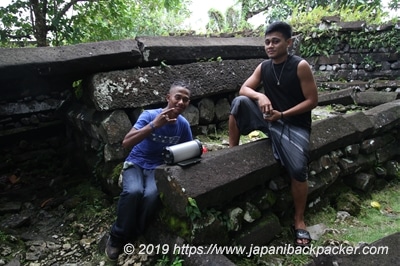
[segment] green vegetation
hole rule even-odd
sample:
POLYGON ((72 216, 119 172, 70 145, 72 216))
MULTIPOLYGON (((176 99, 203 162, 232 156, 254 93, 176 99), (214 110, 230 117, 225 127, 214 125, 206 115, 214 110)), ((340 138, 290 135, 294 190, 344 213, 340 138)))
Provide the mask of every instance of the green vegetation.
POLYGON ((111 180, 114 182, 112 183, 118 184, 118 183, 121 175, 122 174, 123 166, 123 164, 125 163, 121 162, 115 166, 113 170, 111 176, 111 180))
POLYGON ((352 244, 356 244, 360 242, 364 242, 371 243, 383 237, 397 232, 400 227, 400 197, 398 193, 400 186, 399 179, 392 184, 384 188, 384 190, 376 191, 370 195, 364 195, 361 207, 361 213, 353 220, 332 224, 332 219, 330 224, 335 225, 340 232, 339 236, 328 235, 325 237, 332 237, 336 239, 347 241, 352 244), (373 202, 378 202, 380 206, 378 207, 373 207, 373 202))
POLYGON ((170 210, 166 207, 164 207, 160 212, 159 217, 160 215, 160 218, 163 222, 169 229, 171 231, 183 238, 189 239, 191 234, 190 229, 190 225, 187 219, 180 217, 176 215, 170 210))
POLYGON ((78 100, 82 98, 83 92, 82 80, 76 80, 78 81, 74 81, 72 85, 76 99, 78 99, 78 100))
POLYGON ((0 242, 4 243, 7 239, 7 234, 4 232, 0 230, 0 242))
POLYGON ((176 29, 188 15, 186 0, 146 0, 136 1, 124 0, 102 1, 80 0, 54 0, 42 1, 14 0, 11 4, 5 7, 0 7, 0 43, 7 47, 13 47, 30 45, 45 46, 51 45, 56 46, 86 42, 92 42, 106 40, 113 40, 133 38, 139 34, 144 35, 165 35, 176 29))
POLYGON ((90 181, 86 180, 79 185, 68 190, 68 195, 71 195, 69 201, 67 201, 68 206, 71 206, 76 214, 77 214, 78 220, 93 219, 99 218, 105 215, 109 215, 110 210, 107 208, 109 204, 108 200, 103 192, 99 188, 94 186, 90 181))
POLYGON ((157 262, 156 266, 180 266, 185 265, 182 263, 185 261, 178 256, 175 256, 173 260, 171 261, 169 257, 167 255, 163 255, 163 257, 157 260, 157 262))
POLYGON ((398 53, 400 49, 396 43, 400 43, 400 36, 395 28, 389 31, 379 32, 368 28, 364 31, 350 32, 340 32, 341 28, 334 23, 329 23, 321 24, 323 17, 335 16, 339 17, 341 22, 363 21, 367 26, 379 25, 383 23, 387 20, 388 14, 377 9, 373 6, 360 6, 355 9, 350 7, 343 7, 337 10, 333 10, 329 7, 317 7, 309 12, 305 13, 300 5, 293 10, 292 18, 288 21, 293 25, 295 32, 302 34, 302 44, 300 48, 300 52, 302 56, 307 57, 323 55, 327 56, 331 55, 340 44, 347 44, 353 49, 372 49, 376 47, 386 48, 390 50, 395 49, 398 53))
POLYGON ((197 207, 197 203, 194 198, 189 197, 188 200, 188 204, 186 207, 186 211, 187 215, 191 221, 195 221, 194 220, 201 217, 201 210, 200 212, 198 205, 197 207))
MULTIPOLYGON (((337 218, 337 210, 332 206, 322 202, 320 209, 310 209, 306 214, 306 220, 309 225, 324 224, 327 228, 326 233, 321 236, 319 240, 312 243, 316 246, 325 246, 335 244, 341 244, 345 245, 356 246, 360 243, 372 243, 386 236, 399 232, 400 224, 400 196, 398 192, 400 189, 400 175, 396 180, 389 184, 384 188, 378 191, 374 191, 370 194, 359 195, 361 199, 361 211, 359 215, 355 216, 351 216, 343 220, 337 218)), ((263 265, 301 266, 310 262, 312 257, 302 254, 300 255, 267 255, 260 258, 240 259, 235 263, 239 266, 263 265)), ((293 243, 293 235, 287 226, 276 240, 269 244, 269 246, 277 246, 293 243)), ((289 222, 284 223, 291 224, 289 222)))
MULTIPOLYGON (((191 16, 189 10, 190 0, 125 0, 103 1, 79 0, 53 0, 43 1, 13 0, 8 6, 0 7, 0 45, 7 47, 17 47, 30 45, 37 46, 57 46, 88 42, 134 38, 139 35, 154 35, 158 36, 177 35, 194 32, 189 27, 184 25, 185 20, 191 16)), ((238 0, 234 6, 228 7, 224 15, 216 9, 208 10, 209 22, 206 27, 207 34, 222 33, 232 33, 240 35, 240 31, 254 31, 252 35, 263 35, 263 27, 253 29, 249 21, 252 17, 261 14, 265 17, 265 22, 269 23, 276 20, 290 21, 296 30, 313 39, 326 35, 325 30, 319 29, 317 25, 323 16, 340 16, 342 21, 364 20, 368 25, 381 23, 389 18, 382 10, 381 0, 358 0, 331 1, 321 0, 304 2, 299 0, 272 1, 260 0, 238 0)), ((327 47, 312 48, 308 53, 326 54, 335 38, 331 38, 327 47)), ((394 10, 399 10, 399 0, 391 0, 388 7, 394 10)), ((389 35, 389 40, 384 40, 393 44, 398 40, 389 35)))

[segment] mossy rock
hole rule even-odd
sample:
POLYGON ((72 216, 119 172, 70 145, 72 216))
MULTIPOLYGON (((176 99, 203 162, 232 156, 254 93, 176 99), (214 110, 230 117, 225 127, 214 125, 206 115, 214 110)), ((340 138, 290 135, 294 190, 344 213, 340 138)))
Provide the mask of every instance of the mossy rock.
POLYGON ((270 209, 274 205, 277 200, 277 198, 275 194, 272 190, 268 189, 263 189, 265 190, 258 190, 260 191, 254 193, 254 196, 251 197, 251 202, 257 206, 260 210, 266 210, 270 209))
POLYGON ((337 197, 336 208, 339 211, 345 211, 349 213, 349 214, 353 216, 357 216, 360 212, 361 208, 361 201, 358 197, 358 196, 351 192, 347 192, 347 193, 340 194, 338 198, 337 197))
POLYGON ((173 214, 168 208, 164 207, 160 212, 160 218, 162 222, 170 231, 188 241, 190 241, 191 235, 190 223, 189 223, 188 219, 183 218, 173 214))
POLYGON ((113 168, 113 170, 111 176, 111 181, 112 179, 113 183, 118 183, 123 167, 123 162, 122 162, 118 164, 113 168))
POLYGON ((389 180, 393 180, 395 179, 400 180, 400 163, 396 161, 392 160, 387 162, 386 162, 385 166, 387 173, 386 178, 389 180))

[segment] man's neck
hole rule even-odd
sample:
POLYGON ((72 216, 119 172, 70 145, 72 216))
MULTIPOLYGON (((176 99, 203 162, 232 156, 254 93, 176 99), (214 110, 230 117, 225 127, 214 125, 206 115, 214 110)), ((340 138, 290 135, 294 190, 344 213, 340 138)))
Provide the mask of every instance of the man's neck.
POLYGON ((288 57, 288 54, 287 54, 285 55, 284 55, 280 57, 273 59, 272 60, 273 63, 276 64, 280 64, 286 61, 288 57))

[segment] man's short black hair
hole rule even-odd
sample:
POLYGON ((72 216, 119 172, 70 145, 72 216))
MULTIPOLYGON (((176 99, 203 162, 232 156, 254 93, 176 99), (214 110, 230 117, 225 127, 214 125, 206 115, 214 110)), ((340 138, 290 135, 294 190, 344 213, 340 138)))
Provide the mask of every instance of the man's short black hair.
POLYGON ((292 36, 292 28, 288 23, 280 21, 277 21, 272 23, 266 28, 265 35, 269 34, 273 32, 280 32, 285 38, 286 39, 290 39, 292 36))

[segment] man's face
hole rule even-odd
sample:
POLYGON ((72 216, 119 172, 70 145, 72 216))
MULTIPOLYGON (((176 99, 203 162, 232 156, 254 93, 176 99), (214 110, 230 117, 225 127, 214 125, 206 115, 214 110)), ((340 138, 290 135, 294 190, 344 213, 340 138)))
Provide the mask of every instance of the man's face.
POLYGON ((279 32, 272 32, 272 33, 265 35, 265 50, 269 58, 274 59, 279 59, 279 58, 287 55, 287 49, 288 47, 291 43, 291 39, 289 39, 285 40, 284 36, 279 32))
POLYGON ((190 99, 190 94, 189 90, 183 87, 174 87, 167 96, 168 106, 168 108, 174 108, 173 112, 177 115, 182 113, 187 107, 189 105, 190 99))

